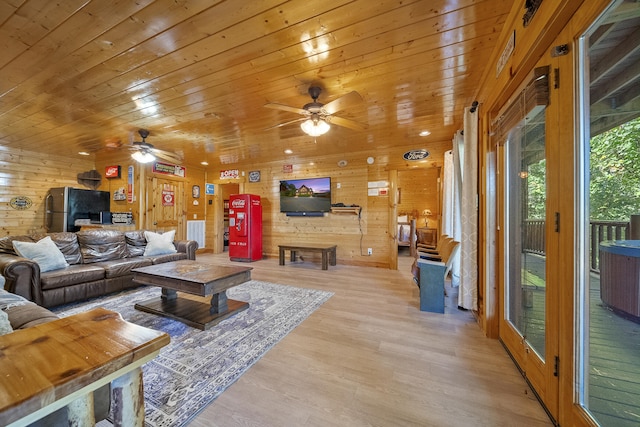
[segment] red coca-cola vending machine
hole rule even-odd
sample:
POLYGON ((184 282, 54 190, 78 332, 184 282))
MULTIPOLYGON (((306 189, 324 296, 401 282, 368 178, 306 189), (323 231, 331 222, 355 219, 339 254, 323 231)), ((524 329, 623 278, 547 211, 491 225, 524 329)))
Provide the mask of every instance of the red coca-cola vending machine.
POLYGON ((229 256, 232 261, 254 261, 262 259, 262 209, 260 196, 249 194, 237 194, 229 196, 229 256))

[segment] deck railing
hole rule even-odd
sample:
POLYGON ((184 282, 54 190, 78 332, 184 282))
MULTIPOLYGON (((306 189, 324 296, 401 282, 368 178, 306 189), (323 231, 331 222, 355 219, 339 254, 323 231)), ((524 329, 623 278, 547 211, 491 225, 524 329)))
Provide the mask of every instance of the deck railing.
MULTIPOLYGON (((623 221, 590 221, 590 268, 592 272, 599 273, 599 245, 602 241, 609 240, 625 240, 630 238, 630 223, 623 221)), ((540 219, 525 220, 524 240, 523 247, 524 252, 533 253, 541 255, 545 255, 545 221, 540 219)))
POLYGON ((591 271, 599 273, 599 243, 606 240, 625 240, 630 238, 630 223, 622 221, 590 221, 590 265, 591 271))
POLYGON ((545 240, 545 219, 531 219, 529 220, 525 220, 525 224, 523 248, 524 252, 533 253, 541 255, 545 254, 546 241, 545 240))

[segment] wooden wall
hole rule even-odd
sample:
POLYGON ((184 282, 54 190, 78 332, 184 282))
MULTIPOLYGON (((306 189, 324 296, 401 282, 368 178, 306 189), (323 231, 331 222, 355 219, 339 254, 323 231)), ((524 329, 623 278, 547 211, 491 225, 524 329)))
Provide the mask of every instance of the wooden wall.
MULTIPOLYGON (((151 222, 149 213, 153 209, 153 205, 148 199, 146 184, 146 177, 156 176, 172 180, 184 182, 183 204, 184 208, 183 214, 185 221, 194 220, 206 220, 207 212, 211 207, 207 202, 207 198, 205 194, 206 172, 203 166, 196 164, 185 165, 186 172, 184 177, 162 174, 153 172, 153 163, 142 165, 132 160, 127 149, 108 151, 101 154, 96 160, 96 170, 104 177, 107 166, 121 166, 121 175, 119 179, 103 179, 102 184, 99 189, 110 192, 112 197, 111 206, 112 212, 132 212, 137 228, 154 230, 154 226, 151 222), (128 189, 128 166, 133 166, 133 183, 134 201, 113 201, 113 193, 122 188, 128 189), (194 199, 192 191, 194 185, 200 186, 200 197, 194 199)), ((186 229, 177 230, 176 238, 186 238, 186 229)))
POLYGON ((12 149, 0 146, 0 169, 1 173, 0 200, 1 229, 3 235, 18 235, 39 232, 45 232, 44 223, 44 199, 48 189, 54 187, 70 186, 80 188, 86 188, 77 183, 77 174, 84 172, 91 171, 95 165, 91 158, 83 159, 71 159, 64 156, 58 156, 44 155, 39 153, 12 149), (17 210, 10 206, 11 198, 23 196, 31 200, 32 204, 29 209, 17 210))
MULTIPOLYGON (((199 164, 185 163, 186 177, 172 177, 184 182, 184 213, 186 221, 196 219, 206 219, 205 251, 223 252, 223 204, 225 184, 234 184, 234 192, 260 194, 263 204, 263 252, 266 257, 277 257, 278 244, 296 241, 315 243, 334 243, 338 245, 337 257, 340 263, 388 268, 392 267, 394 232, 390 232, 389 221, 394 200, 387 195, 369 195, 369 182, 388 181, 391 173, 399 171, 399 181, 402 188, 402 209, 420 211, 428 207, 435 215, 439 210, 439 197, 435 191, 444 151, 451 148, 449 141, 430 146, 431 155, 429 162, 419 167, 402 159, 403 151, 417 147, 396 148, 388 153, 347 153, 310 159, 291 156, 277 162, 260 162, 253 159, 233 165, 228 169, 238 169, 241 173, 238 179, 220 179, 220 168, 205 167, 199 164), (360 205, 362 210, 360 215, 329 213, 321 217, 289 217, 279 212, 279 180, 327 176, 332 178, 332 201, 360 205), (261 174, 260 182, 248 183, 248 172, 258 170, 261 174), (200 199, 193 198, 191 192, 192 185, 199 185, 201 189, 200 199), (205 183, 214 183, 214 195, 205 195, 205 183), (368 164, 366 159, 373 154, 377 155, 373 164, 368 164), (337 166, 340 160, 347 161, 346 167, 337 166), (373 248, 373 255, 367 255, 367 248, 373 248), (291 172, 286 172, 285 166, 291 166, 291 172)), ((111 192, 113 212, 132 212, 137 228, 154 229, 148 218, 152 205, 147 199, 145 185, 146 177, 155 175, 151 165, 140 165, 132 161, 128 150, 107 150, 85 161, 69 160, 65 157, 42 156, 38 153, 6 150, 0 152, 5 180, 3 188, 3 233, 13 235, 43 230, 44 212, 42 201, 48 188, 62 186, 82 187, 77 181, 77 174, 96 169, 103 179, 98 189, 111 192), (131 164, 134 168, 134 201, 113 201, 113 193, 121 188, 127 189, 127 169, 131 164), (25 211, 15 211, 8 206, 9 199, 17 195, 25 195, 33 200, 35 206, 25 211), (121 165, 121 177, 114 179, 105 179, 106 166, 121 165)))

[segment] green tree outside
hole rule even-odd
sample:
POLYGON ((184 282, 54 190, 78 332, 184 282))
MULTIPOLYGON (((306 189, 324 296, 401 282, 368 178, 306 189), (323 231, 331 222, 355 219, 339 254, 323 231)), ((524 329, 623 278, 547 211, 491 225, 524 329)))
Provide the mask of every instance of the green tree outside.
POLYGON ((637 118, 591 138, 590 157, 590 220, 628 221, 631 214, 640 214, 640 118, 637 118))

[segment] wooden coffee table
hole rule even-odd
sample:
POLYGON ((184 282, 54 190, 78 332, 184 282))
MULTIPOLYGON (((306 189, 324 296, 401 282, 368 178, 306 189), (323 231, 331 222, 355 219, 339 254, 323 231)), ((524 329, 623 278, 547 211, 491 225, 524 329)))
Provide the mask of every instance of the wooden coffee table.
POLYGON ((207 330, 221 321, 248 308, 249 303, 226 298, 226 290, 245 282, 251 279, 251 267, 229 266, 223 266, 190 260, 182 260, 133 269, 133 282, 162 287, 162 296, 137 303, 134 307, 139 310, 179 320, 190 326, 203 330, 207 330), (201 296, 212 295, 210 303, 206 303, 193 299, 178 296, 178 291, 201 296))
POLYGON ((279 265, 285 265, 285 251, 290 250, 290 258, 292 262, 296 261, 297 253, 298 251, 321 252, 322 256, 322 270, 328 270, 328 265, 336 266, 336 251, 337 245, 325 245, 303 244, 293 244, 291 245, 279 245, 279 265))

